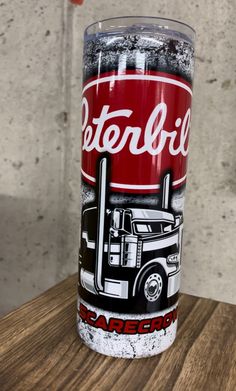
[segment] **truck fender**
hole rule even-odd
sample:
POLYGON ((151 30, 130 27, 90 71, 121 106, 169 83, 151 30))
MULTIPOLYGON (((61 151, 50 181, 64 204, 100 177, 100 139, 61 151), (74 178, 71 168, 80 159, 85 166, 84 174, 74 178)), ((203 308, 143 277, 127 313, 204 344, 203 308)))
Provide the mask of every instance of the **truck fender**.
POLYGON ((136 291, 139 280, 143 273, 144 273, 151 267, 156 265, 161 267, 166 274, 165 267, 164 269, 163 265, 166 261, 166 258, 157 258, 148 262, 144 265, 143 266, 139 271, 135 279, 133 287, 132 296, 135 296, 136 291))

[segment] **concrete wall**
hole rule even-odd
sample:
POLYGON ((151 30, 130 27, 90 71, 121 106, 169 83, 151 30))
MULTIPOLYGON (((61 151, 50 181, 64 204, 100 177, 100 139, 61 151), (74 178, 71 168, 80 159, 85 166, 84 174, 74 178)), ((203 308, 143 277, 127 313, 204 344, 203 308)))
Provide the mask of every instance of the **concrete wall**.
POLYGON ((198 1, 168 0, 164 1, 146 0, 121 0, 117 1, 87 0, 82 7, 73 7, 65 0, 36 0, 16 2, 12 0, 0 2, 0 115, 1 121, 0 218, 0 312, 4 313, 38 294, 77 269, 77 256, 79 217, 80 111, 82 32, 86 25, 98 19, 122 15, 153 15, 180 19, 195 27, 197 31, 196 66, 194 92, 194 103, 186 210, 182 291, 236 304, 236 239, 236 133, 234 128, 236 121, 235 99, 236 77, 236 27, 235 20, 236 4, 234 0, 222 1, 218 0, 198 1))

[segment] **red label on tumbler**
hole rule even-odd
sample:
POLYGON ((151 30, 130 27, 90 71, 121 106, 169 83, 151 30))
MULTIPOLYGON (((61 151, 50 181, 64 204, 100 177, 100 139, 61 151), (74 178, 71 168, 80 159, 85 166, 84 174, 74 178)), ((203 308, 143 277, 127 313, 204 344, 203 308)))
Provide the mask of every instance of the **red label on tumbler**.
POLYGON ((81 236, 79 256, 78 301, 78 331, 83 341, 91 348, 101 353, 121 357, 141 357, 153 355, 161 352, 171 345, 175 338, 177 323, 178 295, 179 291, 183 232, 183 212, 191 112, 193 57, 192 30, 187 26, 167 20, 138 18, 139 24, 133 17, 122 21, 116 20, 103 22, 90 26, 85 35, 84 62, 84 80, 82 104, 82 192, 81 236), (126 22, 127 28, 121 28, 126 22))
POLYGON ((82 131, 83 137, 82 173, 85 180, 92 184, 96 183, 96 162, 101 152, 109 152, 112 166, 110 188, 118 191, 141 192, 153 192, 160 188, 161 173, 167 170, 172 170, 173 187, 177 187, 185 182, 189 135, 191 98, 192 94, 190 85, 181 78, 160 72, 149 72, 142 74, 138 72, 130 71, 125 74, 119 75, 112 73, 103 75, 99 78, 89 80, 84 86, 82 103, 83 111, 82 131))

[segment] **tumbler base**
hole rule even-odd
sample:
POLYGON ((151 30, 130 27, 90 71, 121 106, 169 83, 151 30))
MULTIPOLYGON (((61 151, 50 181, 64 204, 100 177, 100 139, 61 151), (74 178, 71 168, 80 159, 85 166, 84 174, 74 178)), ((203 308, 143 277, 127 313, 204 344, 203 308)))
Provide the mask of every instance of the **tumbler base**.
MULTIPOLYGON (((170 347, 175 340, 177 327, 177 319, 166 328, 158 331, 156 330, 151 333, 141 334, 119 334, 116 332, 105 331, 100 328, 96 328, 82 320, 78 314, 77 316, 77 328, 79 336, 85 345, 91 349, 101 354, 108 356, 131 359, 136 358, 141 358, 153 356, 161 353, 170 347)), ((151 319, 164 316, 177 308, 177 304, 163 311, 150 314, 131 314, 119 314, 99 309, 81 300, 79 301, 91 311, 95 312, 98 316, 103 315, 109 325, 109 319, 116 317, 125 321, 126 319, 133 320, 151 319)))

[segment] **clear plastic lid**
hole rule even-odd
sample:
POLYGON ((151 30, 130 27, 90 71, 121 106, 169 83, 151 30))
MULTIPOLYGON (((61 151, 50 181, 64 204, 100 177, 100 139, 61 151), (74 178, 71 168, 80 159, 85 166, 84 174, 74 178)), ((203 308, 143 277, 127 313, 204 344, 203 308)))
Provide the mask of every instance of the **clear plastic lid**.
POLYGON ((120 17, 102 20, 94 23, 87 27, 85 31, 85 40, 98 35, 110 34, 140 34, 151 34, 160 33, 171 37, 177 39, 185 40, 193 44, 195 40, 195 30, 187 24, 174 20, 170 19, 155 17, 128 16, 126 17, 120 17))

